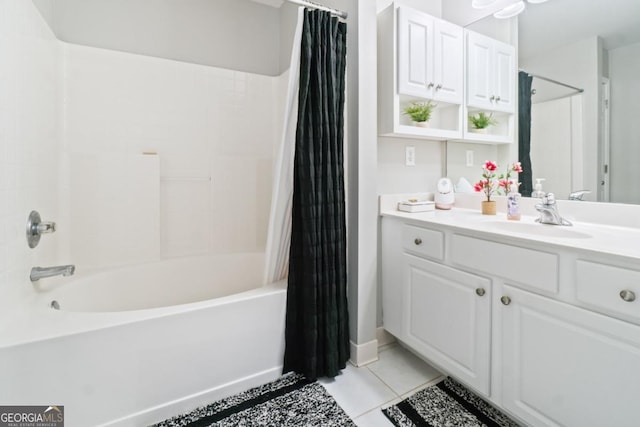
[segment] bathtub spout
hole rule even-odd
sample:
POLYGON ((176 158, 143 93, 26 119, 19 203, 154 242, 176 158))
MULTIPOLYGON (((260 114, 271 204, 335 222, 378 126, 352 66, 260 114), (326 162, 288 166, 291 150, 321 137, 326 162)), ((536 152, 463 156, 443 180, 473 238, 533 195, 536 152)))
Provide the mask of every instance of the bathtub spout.
POLYGON ((62 265, 64 266, 46 267, 33 267, 30 274, 30 280, 33 282, 37 281, 42 278, 45 278, 59 275, 66 276, 70 276, 74 274, 75 270, 75 265, 62 265))

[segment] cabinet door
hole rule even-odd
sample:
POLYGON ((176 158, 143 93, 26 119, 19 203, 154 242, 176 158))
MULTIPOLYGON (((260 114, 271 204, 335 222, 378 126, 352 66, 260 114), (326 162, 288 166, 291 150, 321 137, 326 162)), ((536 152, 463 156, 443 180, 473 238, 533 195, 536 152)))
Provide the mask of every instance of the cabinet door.
POLYGON ((507 112, 515 112, 515 48, 510 45, 498 42, 494 42, 493 58, 494 62, 493 72, 494 84, 493 82, 495 99, 494 101, 495 109, 507 112))
POLYGON ((440 366, 449 373, 485 395, 489 395, 490 341, 490 316, 491 284, 489 280, 416 257, 405 253, 404 258, 405 279, 404 299, 405 327, 405 342, 419 353, 429 360, 440 366))
POLYGON ((431 98, 433 94, 434 81, 433 70, 433 48, 434 20, 428 15, 406 8, 399 8, 398 15, 398 92, 401 94, 426 98, 431 98))
POLYGON ((434 80, 435 84, 434 91, 434 99, 459 104, 463 103, 463 31, 461 27, 447 22, 438 20, 435 24, 434 29, 434 80))
POLYGON ((471 32, 467 32, 467 105, 475 107, 489 109, 493 109, 494 105, 492 97, 494 97, 493 90, 494 81, 492 75, 492 48, 493 40, 487 37, 471 32))
POLYGON ((501 304, 503 406, 532 425, 539 426, 638 426, 637 404, 640 390, 640 327, 510 287, 505 286, 503 294, 511 299, 508 305, 501 304))

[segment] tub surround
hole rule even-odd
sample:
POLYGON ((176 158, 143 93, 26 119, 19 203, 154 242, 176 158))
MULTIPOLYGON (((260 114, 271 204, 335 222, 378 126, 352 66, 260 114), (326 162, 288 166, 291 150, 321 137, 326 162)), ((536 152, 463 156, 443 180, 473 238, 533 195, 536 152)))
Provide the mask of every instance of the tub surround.
POLYGON ((640 364, 640 318, 637 298, 640 294, 640 229, 636 224, 639 208, 634 206, 573 202, 562 203, 559 207, 560 214, 571 219, 573 227, 538 224, 533 206, 538 200, 524 200, 522 221, 507 221, 505 212, 506 202, 502 196, 496 198, 502 211, 493 217, 480 214, 480 194, 457 195, 456 207, 450 211, 408 213, 396 211, 395 203, 407 197, 430 198, 427 193, 409 195, 382 196, 380 200, 381 227, 383 327, 427 361, 463 382, 521 421, 538 426, 573 425, 603 425, 632 426, 637 423, 633 400, 640 392, 640 374, 629 368, 640 364))

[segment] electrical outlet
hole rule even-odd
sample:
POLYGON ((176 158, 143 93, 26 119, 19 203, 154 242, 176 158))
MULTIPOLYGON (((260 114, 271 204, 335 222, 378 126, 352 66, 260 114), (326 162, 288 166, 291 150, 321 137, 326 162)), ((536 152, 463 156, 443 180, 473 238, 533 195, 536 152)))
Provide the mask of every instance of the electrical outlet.
POLYGON ((413 146, 406 146, 405 149, 405 166, 415 166, 415 147, 413 146))
POLYGON ((474 154, 473 150, 466 150, 466 166, 469 167, 473 167, 474 158, 474 154))

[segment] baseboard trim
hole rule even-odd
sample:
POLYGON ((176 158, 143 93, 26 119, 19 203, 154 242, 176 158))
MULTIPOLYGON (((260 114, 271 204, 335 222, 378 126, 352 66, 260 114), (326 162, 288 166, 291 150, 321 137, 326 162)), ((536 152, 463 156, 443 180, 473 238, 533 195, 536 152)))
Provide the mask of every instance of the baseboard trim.
POLYGON ((352 341, 350 343, 350 361, 354 366, 358 367, 363 366, 372 362, 378 360, 378 343, 377 338, 368 342, 361 344, 357 344, 352 341))
POLYGON ((378 343, 379 348, 380 347, 391 344, 395 342, 396 342, 396 338, 382 327, 378 327, 376 331, 376 335, 378 343))

